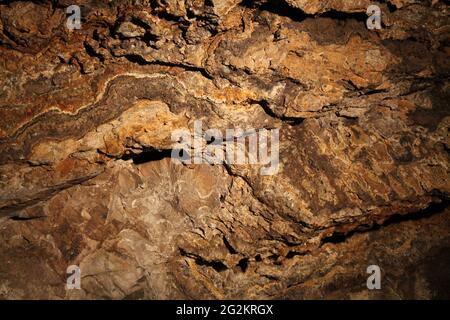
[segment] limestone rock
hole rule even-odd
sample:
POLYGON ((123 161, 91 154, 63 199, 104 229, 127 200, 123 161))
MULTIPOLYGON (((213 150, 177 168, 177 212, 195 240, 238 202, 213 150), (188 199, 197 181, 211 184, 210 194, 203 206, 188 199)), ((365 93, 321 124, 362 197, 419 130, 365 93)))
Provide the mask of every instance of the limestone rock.
MULTIPOLYGON (((450 290, 449 131, 450 119, 449 2, 404 0, 370 1, 261 0, 257 1, 215 0, 99 1, 81 0, 81 29, 66 29, 66 9, 71 1, 9 1, 0 5, 0 261, 0 299, 101 299, 305 299, 448 298, 450 290), (211 163, 174 163, 173 133, 181 129, 194 135, 197 121, 202 121, 202 131, 236 129, 279 130, 279 167, 275 175, 261 175, 262 164, 211 163), (367 290, 367 266, 379 264, 384 279, 381 290, 367 290), (376 3, 382 11, 382 30, 367 30, 366 9, 376 3), (66 290, 67 266, 76 265, 81 268, 81 290, 66 290)), ((213 143, 205 138, 200 145, 205 150, 213 143)), ((225 150, 227 140, 218 145, 225 150)))

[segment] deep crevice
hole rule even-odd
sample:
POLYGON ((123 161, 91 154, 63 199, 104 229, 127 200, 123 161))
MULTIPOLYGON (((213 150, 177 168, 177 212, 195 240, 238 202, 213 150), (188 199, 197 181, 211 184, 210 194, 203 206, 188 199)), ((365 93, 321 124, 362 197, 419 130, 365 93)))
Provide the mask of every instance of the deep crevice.
POLYGON ((345 12, 333 10, 330 10, 326 12, 321 14, 318 14, 317 17, 329 18, 335 20, 340 21, 355 20, 359 22, 366 22, 368 18, 367 14, 364 12, 345 12))
POLYGON ((231 245, 225 236, 224 235, 223 240, 224 244, 228 250, 231 254, 237 254, 237 252, 231 245))
POLYGON ((214 270, 218 272, 222 272, 228 269, 230 269, 222 262, 217 260, 209 261, 197 255, 190 253, 187 252, 181 248, 179 248, 181 256, 193 259, 197 265, 202 266, 210 267, 214 269, 214 270))
POLYGON ((273 118, 278 119, 292 126, 294 126, 302 124, 305 119, 306 118, 296 117, 280 116, 275 113, 270 107, 268 101, 264 100, 255 100, 251 99, 247 101, 249 102, 247 103, 252 103, 260 105, 264 112, 269 116, 273 118))
POLYGON ((164 149, 146 148, 140 153, 133 153, 125 154, 122 158, 122 160, 132 160, 134 164, 138 165, 141 164, 154 161, 159 161, 165 158, 171 158, 172 150, 173 149, 164 149))
POLYGON ((91 57, 99 59, 100 62, 104 63, 105 59, 104 58, 101 54, 98 54, 95 50, 89 43, 85 41, 83 44, 87 54, 91 57))
MULTIPOLYGON (((246 0, 240 3, 243 6, 252 9, 256 9, 259 11, 265 11, 273 13, 277 15, 287 17, 295 21, 299 21, 300 22, 311 16, 311 15, 306 14, 303 10, 289 6, 284 0, 278 0, 268 1, 262 4, 251 0, 246 0)), ((258 11, 256 14, 259 15, 258 11)))
POLYGON ((10 220, 17 221, 26 221, 33 220, 37 219, 46 218, 46 216, 27 217, 13 216, 9 218, 10 220))
POLYGON ((292 250, 290 251, 289 251, 285 258, 290 259, 294 258, 296 256, 302 256, 306 255, 309 251, 304 252, 300 252, 292 250))
POLYGON ((361 225, 355 229, 351 231, 346 233, 340 232, 335 232, 331 235, 322 239, 321 245, 328 243, 335 244, 344 242, 355 234, 358 233, 363 233, 371 231, 375 231, 387 226, 398 224, 402 222, 409 221, 415 221, 431 217, 432 216, 443 212, 450 204, 450 199, 444 196, 442 196, 441 202, 434 202, 430 204, 427 208, 411 213, 407 214, 395 214, 387 218, 384 222, 380 224, 376 223, 370 225, 366 224, 361 225))
POLYGON ((241 269, 243 273, 244 272, 245 273, 248 267, 249 260, 248 258, 244 258, 239 261, 238 265, 241 269))
POLYGON ((301 22, 309 18, 319 18, 317 17, 328 18, 340 21, 354 20, 365 23, 368 17, 365 12, 344 12, 331 9, 323 13, 311 14, 306 13, 302 9, 293 7, 289 5, 286 1, 282 0, 277 0, 269 1, 262 3, 262 4, 256 1, 246 0, 240 3, 243 6, 252 9, 256 9, 259 11, 266 11, 274 14, 292 19, 294 21, 301 22))

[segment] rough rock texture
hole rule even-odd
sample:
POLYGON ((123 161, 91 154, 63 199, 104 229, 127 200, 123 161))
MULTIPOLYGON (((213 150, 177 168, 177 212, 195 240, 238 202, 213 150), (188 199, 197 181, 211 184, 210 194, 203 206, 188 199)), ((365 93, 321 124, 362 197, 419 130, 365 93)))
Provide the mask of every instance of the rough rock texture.
POLYGON ((0 298, 79 298, 207 299, 402 298, 450 298, 449 132, 450 118, 450 22, 448 1, 286 0, 241 1, 237 0, 3 1, 0 11, 0 298), (260 176, 260 165, 182 165, 171 162, 172 131, 183 128, 192 130, 194 121, 202 119, 204 128, 280 129, 280 171, 274 176, 260 176), (381 6, 383 30, 370 31, 366 27, 366 9, 371 3, 381 6), (82 273, 82 290, 65 290, 67 266, 79 265, 82 273), (374 263, 382 269, 382 290, 368 290, 366 268, 374 263), (81 6, 81 30, 66 28, 66 7, 73 4, 81 6))

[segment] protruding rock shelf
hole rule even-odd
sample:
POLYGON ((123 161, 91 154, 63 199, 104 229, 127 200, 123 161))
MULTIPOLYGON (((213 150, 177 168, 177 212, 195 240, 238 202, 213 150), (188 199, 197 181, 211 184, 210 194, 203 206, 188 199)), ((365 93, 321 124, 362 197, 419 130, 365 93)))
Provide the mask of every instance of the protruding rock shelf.
POLYGON ((138 298, 143 299, 305 299, 450 298, 449 126, 450 122, 450 9, 448 1, 389 0, 385 1, 259 0, 76 1, 81 9, 81 29, 68 29, 66 8, 75 3, 65 1, 6 1, 0 5, 0 299, 24 299, 138 298), (205 129, 280 129, 279 170, 276 175, 260 175, 261 165, 214 164, 175 164, 171 159, 174 130, 191 130, 199 119, 205 129), (378 265, 383 273, 381 290, 367 290, 367 266, 378 265), (374 4, 381 8, 382 30, 369 30, 366 25, 368 6, 374 4), (81 290, 66 290, 67 266, 81 267, 81 290))

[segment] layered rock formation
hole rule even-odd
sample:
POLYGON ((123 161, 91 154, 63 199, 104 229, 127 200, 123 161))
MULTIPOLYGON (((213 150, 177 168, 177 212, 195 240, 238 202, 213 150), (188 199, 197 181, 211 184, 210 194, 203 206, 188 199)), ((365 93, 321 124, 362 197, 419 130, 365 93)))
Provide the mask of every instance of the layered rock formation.
POLYGON ((0 279, 0 298, 69 299, 92 298, 192 299, 415 298, 449 298, 450 284, 449 136, 450 23, 448 1, 389 0, 385 1, 354 0, 338 1, 268 0, 254 1, 219 0, 7 1, 0 5, 0 279), (277 175, 260 175, 261 165, 209 164, 175 164, 171 159, 173 131, 181 129, 191 130, 199 119, 205 128, 280 129, 280 165, 277 175), (367 266, 379 265, 383 273, 381 290, 367 290, 367 266), (382 30, 368 30, 366 9, 374 3, 382 10, 382 30), (81 290, 66 290, 67 266, 76 265, 81 268, 81 290), (67 29, 66 8, 74 4, 81 7, 81 29, 67 29))

